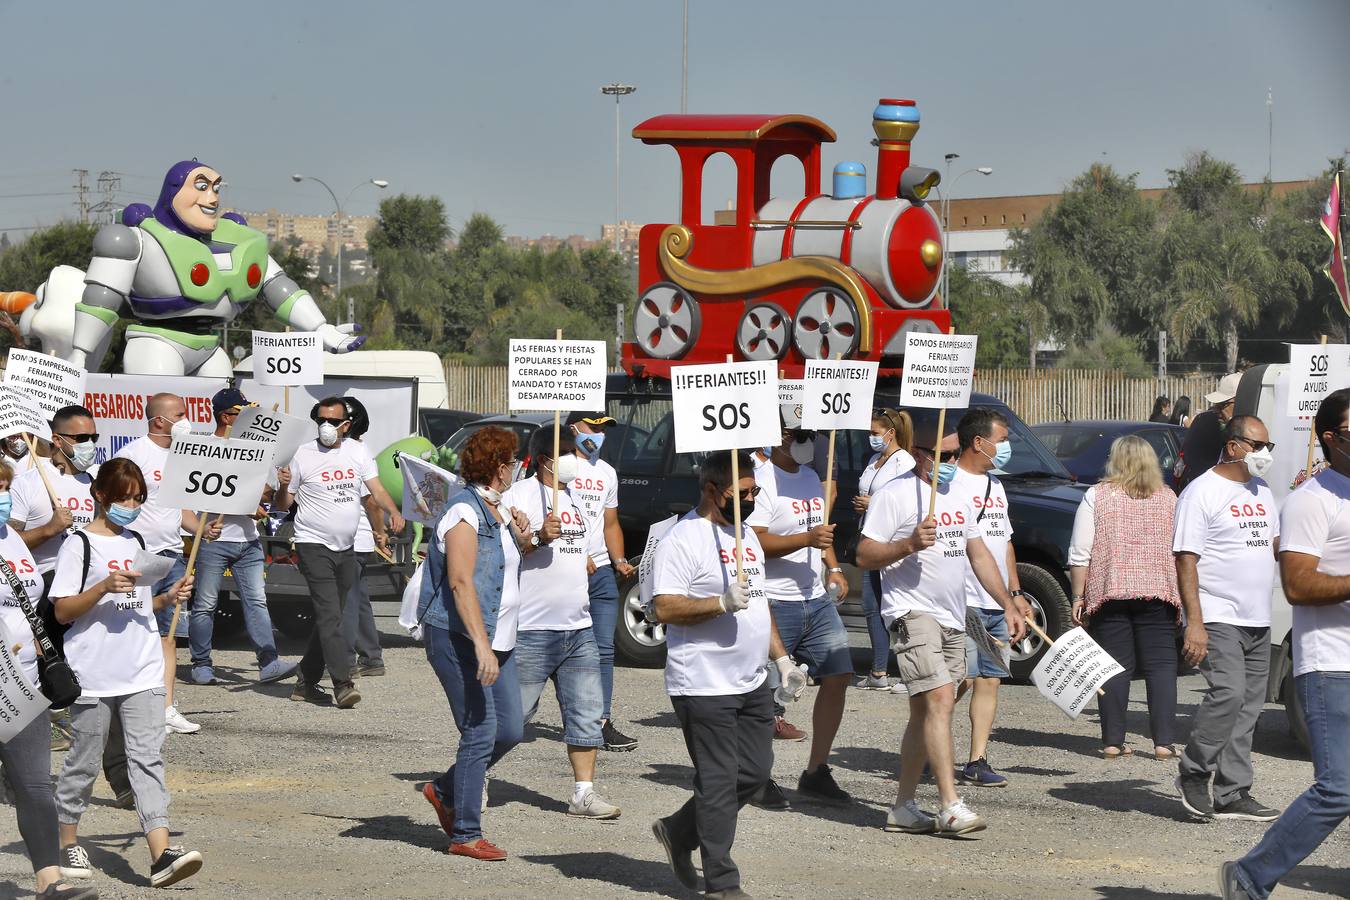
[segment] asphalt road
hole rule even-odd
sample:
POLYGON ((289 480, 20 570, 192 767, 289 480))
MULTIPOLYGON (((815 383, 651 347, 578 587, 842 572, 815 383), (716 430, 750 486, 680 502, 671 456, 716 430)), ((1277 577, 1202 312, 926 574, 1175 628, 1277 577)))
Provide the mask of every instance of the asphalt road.
MULTIPOLYGON (((405 644, 387 651, 388 676, 362 680, 363 703, 351 712, 288 702, 289 685, 256 686, 249 652, 227 651, 216 657, 224 686, 179 686, 179 708, 205 727, 198 735, 169 737, 166 753, 175 841, 204 852, 203 872, 168 892, 187 898, 691 897, 674 880, 648 828, 652 819, 676 808, 687 797, 692 771, 657 671, 621 669, 616 680, 616 717, 643 742, 634 753, 601 755, 597 787, 625 813, 616 823, 576 821, 562 814, 571 785, 554 700, 546 696, 537 724, 493 775, 484 832, 512 855, 504 863, 488 864, 445 855, 448 841, 416 787, 451 762, 456 735, 446 702, 419 647, 405 644)), ((741 815, 735 853, 747 890, 757 897, 846 898, 902 896, 1148 898, 1215 895, 1217 864, 1245 853, 1264 831, 1257 823, 1191 823, 1173 795, 1174 766, 1139 757, 1110 763, 1099 758, 1095 712, 1070 722, 1028 686, 1006 686, 990 759, 1013 779, 1005 790, 968 789, 964 796, 992 827, 969 841, 887 834, 881 828, 893 791, 908 701, 886 694, 852 690, 833 761, 838 781, 857 801, 842 811, 804 802, 783 813, 747 808, 741 815)), ((111 808, 101 779, 81 830, 104 898, 151 897, 148 855, 133 812, 111 808)), ((1262 717, 1256 743, 1257 797, 1273 805, 1285 805, 1309 784, 1311 769, 1290 738, 1280 709, 1271 706, 1262 717)), ((1278 890, 1276 897, 1350 896, 1350 828, 1343 827, 1278 890)), ((0 897, 30 896, 31 876, 11 811, 0 809, 0 897)), ((809 745, 777 743, 774 773, 791 797, 809 745)), ((1130 724, 1134 746, 1148 747, 1141 684, 1137 683, 1130 724)), ((1183 723, 1194 708, 1201 679, 1183 678, 1180 701, 1183 723)), ((809 730, 812 690, 788 717, 809 730)), ((958 753, 967 739, 963 708, 957 723, 958 753)), ((921 800, 935 800, 935 788, 921 787, 921 800)))

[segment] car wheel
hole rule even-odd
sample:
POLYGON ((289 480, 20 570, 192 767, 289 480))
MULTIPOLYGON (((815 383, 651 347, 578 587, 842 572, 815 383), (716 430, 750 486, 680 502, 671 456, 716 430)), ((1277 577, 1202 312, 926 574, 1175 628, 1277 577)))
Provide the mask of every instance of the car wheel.
POLYGON ((1302 705, 1295 686, 1292 665, 1286 671, 1282 682, 1281 691, 1287 718, 1291 732, 1304 750, 1310 750, 1310 739, 1302 705))
POLYGON ((620 609, 615 634, 615 645, 616 655, 630 665, 643 668, 664 668, 666 656, 665 625, 648 621, 641 606, 638 580, 635 574, 619 580, 620 609))
MULTIPOLYGON (((1032 608, 1036 624, 1052 638, 1056 638, 1072 627, 1071 604, 1063 586, 1053 574, 1036 564, 1018 562, 1017 567, 1021 590, 1032 608)), ((1030 629, 1026 638, 1011 647, 1010 668, 1014 678, 1020 681, 1027 681, 1048 645, 1030 629)))

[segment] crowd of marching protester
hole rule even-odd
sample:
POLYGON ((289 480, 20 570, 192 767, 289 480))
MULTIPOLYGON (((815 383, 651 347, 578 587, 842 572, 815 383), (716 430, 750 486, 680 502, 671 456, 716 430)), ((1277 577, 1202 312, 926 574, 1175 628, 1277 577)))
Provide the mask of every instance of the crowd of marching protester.
MULTIPOLYGON (((988 752, 1010 647, 1024 637, 1034 613, 1019 587, 1007 496, 997 474, 1012 456, 1008 422, 995 409, 971 408, 948 436, 894 408, 873 412, 869 459, 851 503, 863 519, 856 555, 872 653, 869 671, 857 681, 839 605, 849 592, 829 522, 836 480, 815 458, 816 435, 785 405, 779 445, 707 455, 700 463, 698 505, 666 530, 649 561, 650 615, 667 627, 665 685, 695 771, 689 801, 650 826, 680 884, 714 898, 746 897, 732 852, 739 807, 785 808, 788 801, 774 779, 774 740, 811 740, 797 793, 822 803, 850 805, 829 764, 851 686, 907 698, 896 798, 883 823, 887 832, 965 836, 990 826, 959 791, 1006 786, 988 752), (958 758, 951 739, 956 703, 969 696, 969 752, 958 758), (810 679, 818 685, 807 731, 786 719, 810 679), (919 800, 924 783, 936 788, 934 809, 919 800)), ((38 718, 0 750, 40 898, 96 898, 92 867, 77 834, 100 770, 123 808, 135 807, 150 852, 150 884, 166 887, 199 871, 202 853, 170 844, 163 747, 167 734, 199 731, 174 705, 178 636, 189 640, 191 684, 213 684, 212 625, 224 572, 233 574, 261 683, 296 676, 290 700, 349 709, 361 702, 360 679, 385 673, 362 573, 363 560, 406 525, 361 439, 370 422, 359 402, 333 396, 312 409, 318 435, 274 472, 254 514, 210 517, 158 504, 157 492, 172 438, 189 430, 182 398, 161 393, 148 402, 146 435, 95 467, 96 421, 87 409, 67 406, 52 419, 50 444, 9 438, 0 447, 0 622, 21 640, 17 655, 29 682, 64 657, 79 687, 55 719, 38 718), (268 512, 293 513, 296 556, 313 600, 314 630, 298 663, 278 656, 267 606, 258 523, 268 512), (164 558, 153 584, 131 563, 148 555, 164 558), (185 554, 183 534, 203 534, 197 552, 185 554), (67 750, 53 786, 52 751, 67 750)), ((1274 822, 1258 846, 1219 873, 1225 897, 1264 897, 1350 813, 1350 464, 1350 389, 1327 395, 1312 421, 1327 465, 1278 506, 1265 480, 1275 448, 1258 417, 1233 414, 1234 389, 1226 380, 1191 424, 1186 485, 1179 497, 1165 486, 1155 453, 1136 435, 1114 442, 1103 481, 1088 490, 1076 515, 1070 557, 1073 617, 1121 667, 1098 698, 1104 758, 1132 756, 1124 722, 1130 679, 1138 672, 1146 683, 1152 756, 1176 765, 1178 801, 1195 818, 1274 822), (1278 578, 1294 611, 1294 682, 1310 731, 1315 783, 1282 813, 1254 799, 1251 746, 1269 671, 1271 595, 1278 578), (1179 665, 1197 666, 1208 685, 1184 746, 1177 747, 1177 678, 1179 665)), ((459 485, 429 537, 426 558, 409 585, 417 628, 460 735, 451 766, 422 789, 457 856, 496 862, 508 854, 483 834, 487 774, 518 742, 552 680, 573 780, 566 813, 579 819, 619 819, 622 810, 596 786, 598 751, 636 749, 614 720, 614 641, 619 578, 633 574, 618 521, 618 475, 599 455, 611 417, 573 412, 561 434, 539 428, 529 439, 533 473, 517 478, 517 436, 491 425, 475 432, 459 453, 459 485)), ((215 436, 224 439, 248 398, 231 388, 214 396, 215 436)))

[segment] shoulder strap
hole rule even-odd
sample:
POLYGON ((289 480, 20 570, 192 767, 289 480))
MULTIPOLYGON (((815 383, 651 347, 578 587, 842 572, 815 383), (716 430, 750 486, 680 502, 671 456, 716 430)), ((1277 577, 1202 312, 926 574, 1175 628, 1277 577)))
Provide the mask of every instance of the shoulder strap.
POLYGON ((8 583, 21 609, 29 623, 41 656, 45 659, 54 659, 59 657, 59 653, 50 639, 40 618, 36 613, 27 595, 23 584, 6 560, 0 557, 0 572, 8 583))
POLYGON ((91 557, 91 544, 86 534, 81 530, 74 533, 81 541, 83 546, 82 561, 82 571, 80 587, 80 593, 83 593, 86 589, 88 573, 91 557))
POLYGON ((147 549, 142 535, 139 532, 127 529, 128 531, 140 546, 142 550, 147 549))
POLYGON ((984 516, 988 506, 988 502, 991 496, 993 479, 992 476, 987 475, 987 484, 981 509, 976 518, 976 523, 980 522, 984 516))

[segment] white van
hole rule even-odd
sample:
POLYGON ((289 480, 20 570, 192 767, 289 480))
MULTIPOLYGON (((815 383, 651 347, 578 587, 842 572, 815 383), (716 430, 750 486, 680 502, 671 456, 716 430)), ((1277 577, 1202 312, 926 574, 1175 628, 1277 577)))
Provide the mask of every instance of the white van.
MULTIPOLYGON (((414 377, 418 380, 418 404, 420 408, 448 409, 448 400, 444 366, 439 356, 429 351, 359 350, 353 353, 324 355, 326 376, 379 376, 405 378, 414 377)), ((252 356, 245 358, 236 365, 235 371, 247 375, 253 372, 252 356)))

